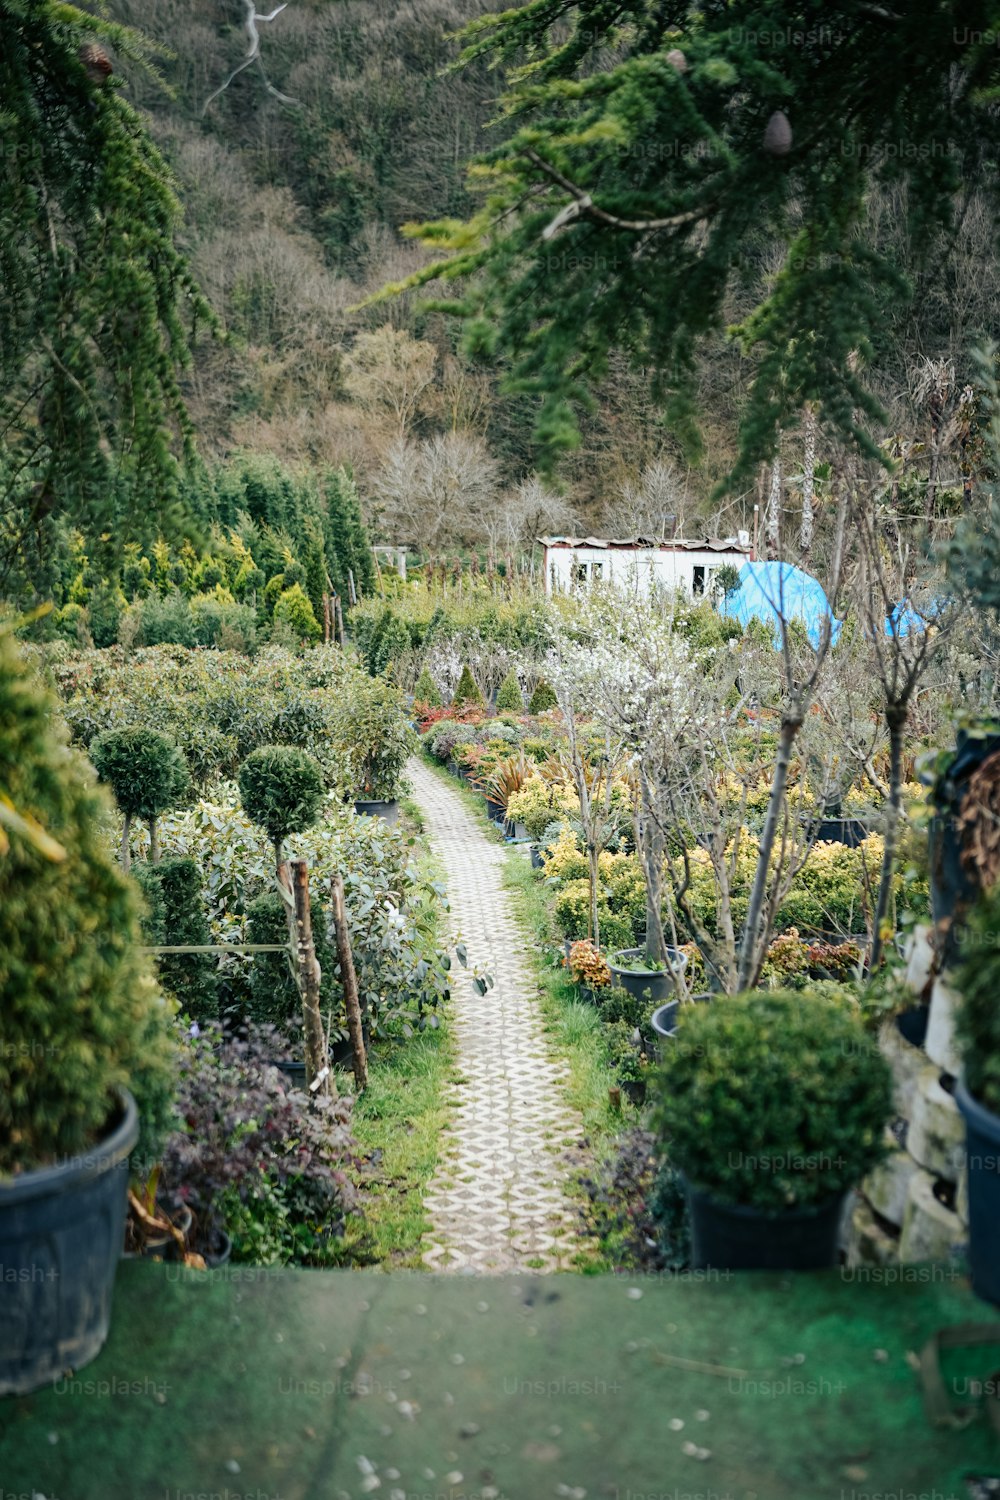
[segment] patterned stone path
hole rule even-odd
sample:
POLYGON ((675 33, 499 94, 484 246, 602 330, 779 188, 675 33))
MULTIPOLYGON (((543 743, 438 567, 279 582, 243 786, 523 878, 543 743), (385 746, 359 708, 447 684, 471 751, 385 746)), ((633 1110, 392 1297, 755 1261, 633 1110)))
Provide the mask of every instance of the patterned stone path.
POLYGON ((466 944, 470 963, 485 968, 495 977, 494 987, 482 998, 469 982, 459 982, 453 991, 450 1015, 459 1078, 439 1166, 424 1196, 432 1226, 425 1239, 424 1264, 433 1269, 471 1273, 546 1272, 569 1268, 579 1247, 575 1213, 567 1198, 568 1150, 582 1137, 582 1118, 565 1102, 566 1067, 550 1055, 524 940, 502 885, 503 851, 488 840, 457 794, 419 761, 408 766, 415 797, 425 814, 432 846, 445 871, 453 924, 466 944))

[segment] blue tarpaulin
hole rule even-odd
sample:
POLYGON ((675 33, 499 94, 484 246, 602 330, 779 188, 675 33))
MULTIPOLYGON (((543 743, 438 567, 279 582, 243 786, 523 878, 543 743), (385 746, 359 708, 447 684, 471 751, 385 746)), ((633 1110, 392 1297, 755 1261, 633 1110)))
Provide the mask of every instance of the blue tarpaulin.
POLYGON ((830 619, 832 643, 836 644, 841 628, 840 622, 835 619, 821 584, 813 577, 790 563, 746 560, 740 570, 740 588, 723 601, 720 612, 746 626, 753 617, 771 628, 776 647, 780 642, 780 618, 802 622, 814 647, 819 645, 824 620, 830 619))

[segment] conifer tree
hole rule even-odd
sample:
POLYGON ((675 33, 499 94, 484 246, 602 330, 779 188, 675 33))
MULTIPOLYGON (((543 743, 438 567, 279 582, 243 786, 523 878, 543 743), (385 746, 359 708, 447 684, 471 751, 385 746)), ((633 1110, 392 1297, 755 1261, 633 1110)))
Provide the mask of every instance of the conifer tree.
POLYGON ((196 325, 212 318, 174 241, 180 212, 171 174, 134 108, 122 97, 111 54, 141 63, 145 48, 136 33, 60 0, 3 0, 0 4, 0 471, 0 579, 15 567, 41 569, 64 519, 109 555, 133 537, 155 534, 179 516, 181 459, 192 437, 179 382, 196 325))
POLYGON ((975 185, 997 205, 1000 67, 994 8, 985 3, 897 6, 848 0, 813 8, 738 0, 698 7, 647 0, 532 0, 469 23, 464 57, 508 69, 500 114, 515 126, 507 139, 475 163, 487 195, 482 209, 467 223, 445 220, 413 230, 446 255, 405 282, 408 287, 459 276, 463 294, 446 305, 463 317, 470 350, 504 354, 510 389, 538 398, 536 434, 550 458, 579 441, 578 420, 618 350, 648 374, 675 434, 696 452, 696 357, 704 340, 725 328, 735 290, 748 310, 734 333, 756 361, 733 479, 744 479, 773 457, 781 428, 795 428, 807 403, 820 403, 824 422, 874 458, 882 458, 865 426, 882 415, 863 371, 910 286, 896 265, 865 243, 865 194, 874 183, 894 188, 916 253, 956 223, 959 188, 975 185), (784 260, 776 276, 764 269, 776 247, 784 260))

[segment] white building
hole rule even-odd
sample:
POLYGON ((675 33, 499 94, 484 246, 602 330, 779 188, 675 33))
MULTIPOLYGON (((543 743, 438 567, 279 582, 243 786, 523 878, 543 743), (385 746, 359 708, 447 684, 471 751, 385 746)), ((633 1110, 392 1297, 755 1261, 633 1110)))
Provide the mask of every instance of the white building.
POLYGON ((564 536, 548 536, 537 539, 544 548, 544 573, 546 594, 568 590, 598 580, 636 587, 645 595, 655 586, 692 597, 712 596, 712 582, 720 567, 727 564, 738 569, 754 555, 748 532, 743 531, 736 538, 687 540, 676 538, 660 541, 640 537, 628 539, 575 538, 564 536))

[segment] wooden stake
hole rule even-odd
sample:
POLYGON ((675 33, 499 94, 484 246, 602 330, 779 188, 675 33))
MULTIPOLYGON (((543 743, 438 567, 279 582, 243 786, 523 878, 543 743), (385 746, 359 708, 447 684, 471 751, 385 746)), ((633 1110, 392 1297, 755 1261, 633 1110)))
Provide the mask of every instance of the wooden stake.
POLYGON ((331 640, 331 605, 330 596, 324 592, 322 599, 323 621, 323 636, 325 645, 329 645, 331 640))
POLYGON ((306 1076, 307 1086, 312 1093, 336 1094, 330 1066, 320 1007, 320 971, 316 956, 312 930, 307 861, 296 858, 291 865, 295 943, 304 1026, 306 1076))
POLYGON ((348 568, 349 593, 352 606, 357 604, 358 600, 354 577, 352 569, 348 568))
POLYGON ((367 1084, 367 1059, 364 1041, 361 1009, 346 914, 344 886, 342 876, 338 873, 332 879, 332 897, 337 949, 349 1031, 352 1045, 354 1074, 359 1093, 367 1084))
POLYGON ((339 594, 334 596, 334 605, 336 616, 338 638, 341 649, 346 649, 346 640, 341 599, 339 594))

